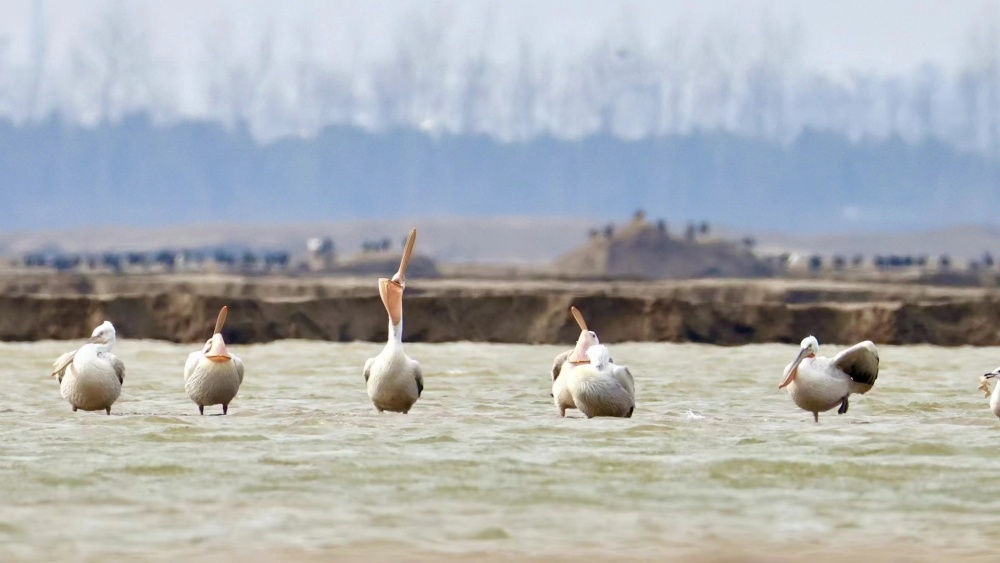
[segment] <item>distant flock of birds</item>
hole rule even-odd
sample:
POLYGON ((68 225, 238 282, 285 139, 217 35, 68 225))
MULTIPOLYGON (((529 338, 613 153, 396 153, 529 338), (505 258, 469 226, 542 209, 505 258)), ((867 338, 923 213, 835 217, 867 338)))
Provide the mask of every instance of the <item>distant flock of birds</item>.
MULTIPOLYGON (((582 330, 575 347, 556 356, 551 369, 551 395, 560 415, 564 417, 568 409, 578 409, 587 417, 631 417, 635 408, 635 384, 631 370, 614 362, 608 349, 588 327, 581 312, 572 306, 570 312, 582 330)), ((871 341, 860 342, 830 358, 818 356, 818 340, 811 335, 802 341, 797 357, 785 367, 779 388, 785 388, 798 407, 813 414, 816 423, 821 413, 838 407, 838 415, 848 412, 850 394, 866 394, 875 384, 879 368, 878 350, 871 341)), ((363 372, 369 398, 378 411, 408 413, 423 392, 424 382, 420 364, 404 353, 402 340, 403 302, 407 268, 416 240, 415 228, 407 238, 398 271, 390 278, 378 279, 378 290, 389 317, 388 342, 378 355, 366 361, 363 372)), ((74 410, 110 412, 121 391, 125 372, 124 363, 111 352, 117 338, 113 325, 106 321, 95 329, 84 345, 59 357, 54 364, 53 376, 58 376, 61 394, 74 410)), ((203 415, 205 406, 221 405, 223 415, 236 396, 244 376, 244 362, 228 350, 222 334, 228 311, 224 306, 218 316, 213 333, 201 349, 190 354, 184 366, 185 391, 203 415)), ((994 413, 1000 418, 1000 384, 993 388, 990 404, 994 413)), ((987 380, 1000 376, 998 369, 983 376, 983 389, 988 389, 987 380)))
POLYGON ((116 272, 142 270, 157 268, 172 271, 177 268, 185 269, 202 267, 210 261, 219 266, 230 269, 259 270, 278 272, 288 269, 291 264, 289 251, 271 251, 259 252, 248 250, 241 253, 233 252, 223 249, 217 249, 211 252, 191 250, 146 252, 106 252, 102 254, 62 254, 50 255, 40 252, 28 253, 22 257, 22 264, 29 268, 50 268, 59 271, 68 271, 80 269, 96 270, 100 269, 116 272))

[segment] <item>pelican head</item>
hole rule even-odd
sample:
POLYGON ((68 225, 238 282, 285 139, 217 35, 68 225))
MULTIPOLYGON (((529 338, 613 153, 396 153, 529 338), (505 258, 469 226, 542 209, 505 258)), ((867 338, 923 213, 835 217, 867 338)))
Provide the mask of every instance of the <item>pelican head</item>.
MULTIPOLYGON (((93 330, 92 335, 83 345, 96 345, 104 350, 108 350, 116 343, 116 332, 112 324, 107 320, 93 330)), ((80 351, 77 349, 58 367, 50 374, 53 376, 57 375, 73 362, 75 355, 80 351)))
POLYGON ((599 340, 595 332, 589 330, 584 319, 579 311, 575 306, 571 306, 570 311, 576 321, 581 329, 581 334, 578 340, 575 348, 569 359, 570 362, 577 364, 588 363, 590 360, 587 353, 590 348, 599 344, 599 340))
POLYGON ((809 336, 801 341, 799 353, 793 362, 787 365, 784 371, 784 377, 778 388, 780 389, 785 387, 793 381, 797 375, 797 370, 801 362, 806 358, 811 358, 816 356, 818 352, 818 348, 819 344, 817 339, 813 336, 809 336))
POLYGON ((409 233, 404 249, 399 269, 391 279, 385 278, 379 278, 379 293, 393 326, 399 325, 402 320, 402 297, 405 286, 405 275, 412 253, 416 238, 416 228, 409 233))
POLYGON ((606 346, 598 344, 589 347, 586 352, 586 355, 593 367, 602 372, 610 362, 610 353, 606 346))
POLYGON ((93 330, 92 335, 85 344, 97 344, 107 348, 112 347, 116 341, 116 331, 112 324, 108 321, 105 321, 93 330))
POLYGON ((991 372, 984 374, 984 378, 989 379, 991 379, 1000 376, 1000 367, 997 368, 991 372))
POLYGON ((227 318, 228 310, 226 306, 223 306, 218 316, 213 335, 206 343, 203 352, 206 358, 213 362, 225 362, 230 361, 231 357, 227 350, 225 342, 221 333, 227 318))

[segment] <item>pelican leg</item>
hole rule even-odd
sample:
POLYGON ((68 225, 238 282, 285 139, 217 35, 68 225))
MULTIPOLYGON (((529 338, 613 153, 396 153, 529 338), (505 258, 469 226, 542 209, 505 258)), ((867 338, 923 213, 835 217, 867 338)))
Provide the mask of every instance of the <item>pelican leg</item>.
POLYGON ((226 415, 228 411, 228 404, 223 404, 222 407, 223 411, 223 415, 226 415))
POLYGON ((72 409, 73 412, 77 412, 78 408, 75 406, 73 406, 72 409))
POLYGON ((106 410, 106 415, 110 416, 111 409, 109 408, 111 407, 108 407, 104 410, 106 410))
POLYGON ((560 417, 564 418, 565 416, 566 409, 562 407, 560 407, 560 417))
POLYGON ((848 412, 849 403, 848 400, 849 395, 843 398, 840 408, 838 410, 838 415, 844 414, 848 412))
POLYGON ((817 423, 818 423, 818 412, 813 412, 814 418, 814 422, 817 423))
POLYGON ((199 411, 201 415, 204 415, 204 405, 200 405, 199 403, 198 408, 199 406, 199 411))
POLYGON ((634 406, 630 408, 628 412, 625 416, 625 418, 631 418, 633 414, 634 410, 634 406))

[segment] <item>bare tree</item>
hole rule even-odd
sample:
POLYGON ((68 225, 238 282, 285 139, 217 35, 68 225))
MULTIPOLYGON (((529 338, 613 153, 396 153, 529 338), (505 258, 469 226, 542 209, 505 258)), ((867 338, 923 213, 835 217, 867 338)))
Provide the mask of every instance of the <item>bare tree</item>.
POLYGON ((157 86, 154 82, 156 62, 150 50, 148 35, 143 18, 130 10, 122 0, 113 2, 80 36, 74 62, 73 90, 78 93, 78 113, 84 118, 89 117, 101 122, 114 121, 126 114, 147 107, 157 86))
POLYGON ((383 126, 406 125, 435 129, 440 126, 445 105, 445 79, 448 69, 445 20, 441 14, 429 15, 415 12, 404 19, 405 23, 399 29, 393 55, 390 59, 376 66, 373 75, 373 85, 380 121, 383 126))
POLYGON ((663 33, 662 43, 657 49, 657 73, 660 79, 656 90, 659 95, 659 103, 657 104, 656 129, 659 134, 678 134, 684 131, 690 120, 685 114, 685 106, 687 95, 688 64, 686 48, 687 36, 687 29, 682 23, 663 33))
POLYGON ((762 44, 758 58, 749 65, 746 73, 744 102, 741 109, 745 131, 752 135, 775 140, 787 140, 793 135, 796 129, 789 119, 789 90, 793 86, 798 67, 798 54, 801 49, 802 34, 800 26, 795 21, 784 27, 770 19, 765 19, 762 28, 762 44))
POLYGON ((9 55, 9 49, 10 41, 8 36, 2 35, 0 38, 0 116, 9 115, 13 112, 13 108, 15 93, 15 82, 13 79, 14 70, 9 55))
POLYGON ((735 31, 726 27, 724 23, 720 22, 710 25, 711 33, 704 33, 696 58, 695 64, 700 71, 694 75, 692 118, 702 128, 713 130, 727 129, 731 125, 730 118, 732 102, 735 94, 740 54, 740 41, 735 31))
POLYGON ((270 26, 263 29, 258 39, 253 56, 246 60, 238 60, 233 44, 233 31, 229 21, 223 20, 218 22, 209 29, 203 39, 204 59, 206 74, 207 101, 211 112, 228 125, 251 126, 264 107, 268 84, 274 65, 274 29, 270 26))
MULTIPOLYGON (((281 68, 276 68, 275 72, 281 75, 280 82, 284 84, 281 112, 283 117, 280 129, 305 135, 329 124, 350 122, 358 108, 353 83, 347 74, 334 66, 335 62, 329 61, 324 65, 316 59, 316 48, 309 29, 301 29, 296 33, 297 47, 291 60, 281 68)), ((273 92, 267 99, 275 97, 273 92)))
POLYGON ((48 51, 48 37, 45 25, 43 0, 33 0, 32 7, 32 28, 30 82, 26 93, 27 103, 25 111, 25 119, 36 119, 40 117, 43 111, 43 90, 46 73, 46 63, 48 51))
POLYGON ((489 115, 491 108, 490 90, 496 73, 483 48, 473 50, 462 64, 459 79, 457 102, 457 131, 468 134, 474 134, 482 132, 489 122, 489 115))
POLYGON ((967 108, 967 118, 973 112, 979 121, 981 130, 979 136, 985 150, 992 153, 1000 147, 1000 33, 995 14, 970 30, 968 40, 971 57, 963 74, 965 90, 963 99, 971 107, 967 108))
POLYGON ((909 137, 915 140, 933 136, 935 129, 936 109, 936 101, 939 94, 937 90, 939 84, 943 83, 943 78, 935 67, 925 63, 918 70, 909 88, 911 92, 911 97, 909 105, 912 122, 908 128, 909 137))
POLYGON ((507 119, 511 137, 515 139, 528 139, 537 131, 539 119, 537 113, 542 80, 538 74, 532 48, 523 37, 519 45, 518 60, 510 86, 510 93, 508 98, 510 105, 507 119))
POLYGON ((965 148, 976 149, 982 149, 985 144, 985 137, 983 133, 983 125, 981 101, 981 91, 982 87, 980 74, 973 69, 965 69, 960 73, 957 85, 962 112, 963 135, 966 140, 965 148))

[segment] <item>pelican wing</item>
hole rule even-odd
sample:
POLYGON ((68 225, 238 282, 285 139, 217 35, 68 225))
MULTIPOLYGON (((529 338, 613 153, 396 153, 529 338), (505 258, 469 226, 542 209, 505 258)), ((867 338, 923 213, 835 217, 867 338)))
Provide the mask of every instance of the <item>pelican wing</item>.
MULTIPOLYGON (((53 367, 54 369, 67 362, 69 359, 76 351, 72 351, 63 354, 54 362, 53 367)), ((57 373, 58 379, 60 385, 67 368, 68 370, 72 365, 72 363, 68 363, 64 369, 57 373)))
POLYGON ((365 364, 364 369, 364 378, 366 383, 368 382, 370 375, 370 371, 371 367, 375 360, 374 356, 373 358, 368 359, 365 364))
POLYGON ((186 361, 184 369, 184 380, 187 381, 192 375, 198 364, 199 359, 203 354, 200 352, 191 352, 186 361))
POLYGON ((123 362, 116 356, 112 354, 109 354, 109 359, 112 366, 118 378, 120 383, 124 383, 123 382, 125 371, 125 367, 123 362))
POLYGON ((418 362, 414 361, 414 373, 417 385, 418 391, 418 397, 420 397, 424 388, 424 383, 423 379, 422 370, 418 362))
POLYGON ((553 382, 559 377, 561 370, 562 366, 568 359, 572 354, 574 350, 572 349, 567 351, 556 356, 554 360, 551 372, 553 382))
POLYGON ((635 393, 634 388, 634 378, 629 369, 623 366, 615 366, 613 370, 613 375, 618 381, 628 392, 630 396, 634 397, 635 393))
POLYGON ((864 341, 838 353, 832 360, 832 364, 848 375, 853 380, 852 393, 866 393, 874 384, 878 375, 879 363, 879 358, 877 349, 871 341, 864 341))
POLYGON ((239 379, 240 384, 242 384, 244 375, 244 365, 241 359, 236 356, 237 355, 230 354, 232 360, 236 368, 239 379))

